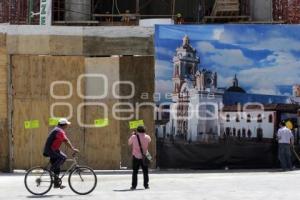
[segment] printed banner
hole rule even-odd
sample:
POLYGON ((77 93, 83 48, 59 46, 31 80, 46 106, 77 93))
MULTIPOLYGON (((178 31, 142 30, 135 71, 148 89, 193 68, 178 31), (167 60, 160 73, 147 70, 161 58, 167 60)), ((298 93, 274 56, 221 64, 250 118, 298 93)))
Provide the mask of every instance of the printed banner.
POLYGON ((229 25, 157 25, 155 33, 156 68, 156 100, 158 108, 156 123, 156 132, 158 144, 158 153, 161 155, 157 165, 170 168, 179 167, 177 163, 185 163, 183 168, 209 168, 224 167, 230 165, 234 167, 259 167, 272 166, 278 162, 276 153, 277 143, 276 136, 279 122, 285 121, 294 134, 297 146, 299 142, 299 122, 297 122, 297 113, 300 103, 299 91, 300 77, 300 34, 294 34, 300 32, 300 25, 229 25), (172 162, 164 157, 166 156, 172 158, 172 162))

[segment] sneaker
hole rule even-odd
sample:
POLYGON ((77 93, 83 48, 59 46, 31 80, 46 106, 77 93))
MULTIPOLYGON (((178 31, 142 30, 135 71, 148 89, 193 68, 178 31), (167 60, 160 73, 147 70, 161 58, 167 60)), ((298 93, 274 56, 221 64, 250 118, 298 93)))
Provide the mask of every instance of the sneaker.
POLYGON ((63 189, 67 187, 63 185, 62 184, 59 188, 59 189, 63 189))
POLYGON ((54 184, 54 188, 59 189, 57 188, 62 189, 63 189, 67 186, 54 184))
POLYGON ((137 188, 135 187, 131 187, 130 190, 135 190, 137 188))
POLYGON ((148 186, 143 187, 146 189, 150 189, 150 187, 148 186))

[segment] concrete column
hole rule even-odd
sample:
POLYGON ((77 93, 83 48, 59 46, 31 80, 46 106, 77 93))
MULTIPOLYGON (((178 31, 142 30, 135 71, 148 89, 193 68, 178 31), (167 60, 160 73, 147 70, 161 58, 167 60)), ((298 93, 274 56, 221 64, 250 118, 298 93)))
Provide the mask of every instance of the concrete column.
POLYGON ((272 21, 273 19, 273 15, 272 11, 273 9, 272 0, 250 0, 251 17, 253 21, 272 21))
POLYGON ((66 9, 65 16, 65 20, 68 21, 84 21, 91 20, 91 0, 66 0, 65 3, 65 11, 66 9))

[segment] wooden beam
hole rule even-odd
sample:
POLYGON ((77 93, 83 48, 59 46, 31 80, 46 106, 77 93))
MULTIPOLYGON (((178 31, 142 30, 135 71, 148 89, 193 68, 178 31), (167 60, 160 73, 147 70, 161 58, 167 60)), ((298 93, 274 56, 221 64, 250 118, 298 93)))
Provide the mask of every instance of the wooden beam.
POLYGON ((7 113, 8 121, 7 126, 9 146, 8 153, 9 151, 8 160, 8 166, 9 172, 13 172, 14 162, 13 164, 14 159, 13 152, 13 139, 12 124, 13 106, 13 95, 12 76, 12 59, 10 54, 8 58, 7 70, 8 74, 7 75, 7 81, 8 97, 7 95, 8 101, 8 106, 7 113))

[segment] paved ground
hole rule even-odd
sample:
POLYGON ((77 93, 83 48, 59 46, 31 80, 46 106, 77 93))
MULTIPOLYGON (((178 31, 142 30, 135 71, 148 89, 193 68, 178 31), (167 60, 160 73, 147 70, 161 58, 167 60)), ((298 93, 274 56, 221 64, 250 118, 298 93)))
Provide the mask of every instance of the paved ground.
MULTIPOLYGON (((300 171, 283 172, 267 171, 261 172, 257 171, 253 172, 239 171, 240 172, 224 171, 214 171, 212 172, 194 171, 188 172, 153 172, 150 176, 150 190, 143 190, 141 182, 143 176, 139 176, 139 183, 138 190, 134 191, 129 191, 131 175, 127 173, 120 174, 102 173, 98 173, 98 179, 99 183, 95 191, 91 194, 87 196, 79 196, 73 193, 68 187, 63 190, 53 189, 46 195, 42 197, 44 199, 53 199, 80 200, 84 199, 99 200, 99 199, 106 200, 219 200, 223 199, 230 200, 264 200, 268 199, 277 200, 291 200, 300 199, 300 171)), ((0 174, 0 200, 16 200, 37 198, 41 198, 30 195, 26 190, 23 183, 24 174, 0 174)))

